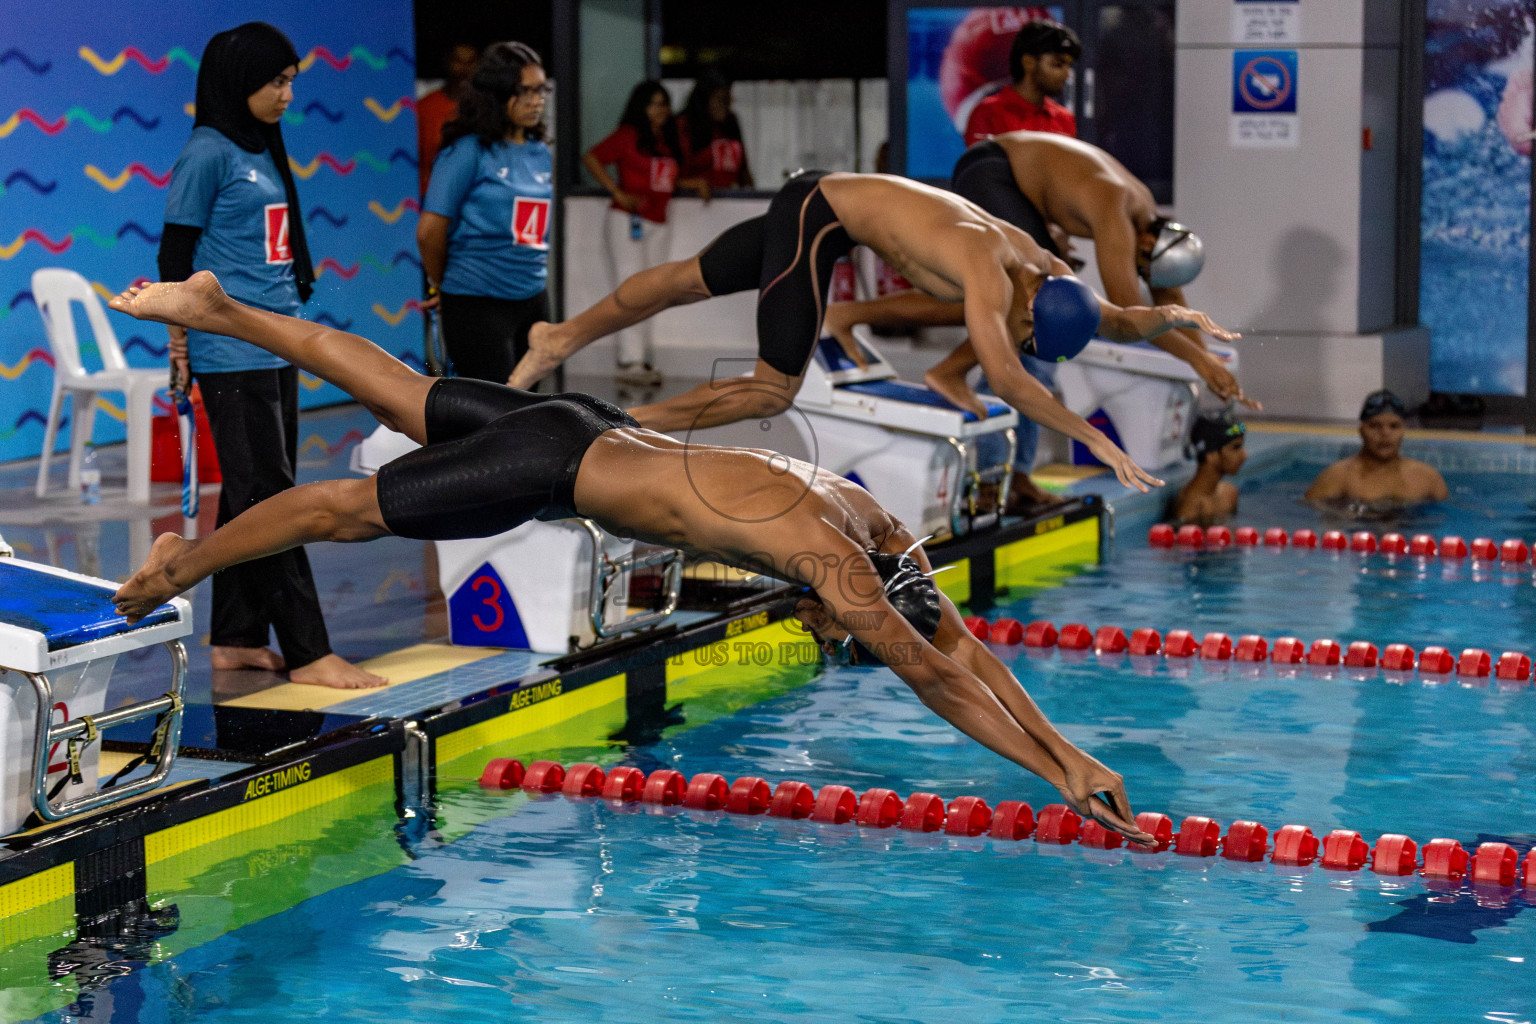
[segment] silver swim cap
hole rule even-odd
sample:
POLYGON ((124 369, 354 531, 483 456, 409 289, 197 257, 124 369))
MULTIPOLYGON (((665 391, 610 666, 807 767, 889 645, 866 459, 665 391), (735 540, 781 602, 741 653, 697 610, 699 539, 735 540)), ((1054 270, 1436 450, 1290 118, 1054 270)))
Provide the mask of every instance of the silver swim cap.
POLYGON ((1148 284, 1154 288, 1173 288, 1185 285, 1194 280, 1203 268, 1204 260, 1203 241, 1189 229, 1174 221, 1160 219, 1152 224, 1157 233, 1157 238, 1151 251, 1148 284))

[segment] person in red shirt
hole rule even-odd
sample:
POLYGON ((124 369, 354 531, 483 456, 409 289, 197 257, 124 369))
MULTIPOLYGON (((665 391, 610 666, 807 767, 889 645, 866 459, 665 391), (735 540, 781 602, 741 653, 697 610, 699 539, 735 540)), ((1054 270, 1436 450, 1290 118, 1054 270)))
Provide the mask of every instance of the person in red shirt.
POLYGON ((967 147, 994 135, 1017 130, 1043 131, 1076 136, 1075 115, 1053 99, 1062 95, 1074 64, 1082 55, 1081 43, 1073 30, 1053 21, 1037 20, 1028 23, 1016 34, 1010 53, 1009 66, 1014 78, 1013 85, 1002 89, 978 103, 965 125, 964 136, 967 147))
POLYGON ((704 73, 695 83, 678 123, 681 140, 688 154, 687 171, 692 176, 704 178, 711 189, 754 188, 754 182, 748 163, 739 122, 732 109, 731 83, 717 72, 712 70, 704 73))
POLYGON ((478 66, 479 50, 470 43, 461 42, 453 45, 447 57, 446 74, 443 86, 418 100, 416 108, 419 162, 419 183, 421 196, 425 197, 434 161, 441 147, 442 128, 457 117, 458 99, 464 87, 473 76, 478 66))
MULTIPOLYGON (((667 213, 670 199, 677 186, 693 188, 707 200, 710 186, 701 178, 681 178, 681 160, 685 155, 668 94, 659 82, 647 79, 636 86, 628 98, 617 129, 586 152, 582 161, 590 174, 612 197, 604 232, 613 289, 634 274, 668 260, 671 234, 667 213), (616 177, 607 173, 610 166, 617 171, 616 177)), ((622 383, 651 386, 662 382, 660 373, 653 367, 654 349, 650 323, 642 322, 617 334, 617 376, 622 383)))

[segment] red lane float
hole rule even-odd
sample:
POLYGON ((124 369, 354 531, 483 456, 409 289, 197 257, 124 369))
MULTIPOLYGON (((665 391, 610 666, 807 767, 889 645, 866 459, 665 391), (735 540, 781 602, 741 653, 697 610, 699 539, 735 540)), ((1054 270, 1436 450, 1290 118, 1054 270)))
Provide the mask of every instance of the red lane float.
POLYGON ((1470 547, 1473 558, 1482 561, 1491 561, 1499 559, 1499 546, 1493 539, 1480 537, 1473 540, 1470 547))
POLYGON ((1078 844, 1086 847, 1096 849, 1113 849, 1121 847, 1124 842, 1124 837, 1119 833, 1108 829, 1095 819, 1087 819, 1081 823, 1078 832, 1078 844))
POLYGON ((627 802, 639 801, 646 780, 644 773, 637 768, 629 766, 618 766, 608 772, 601 795, 606 799, 627 802))
POLYGON ((1175 841, 1174 850, 1178 855, 1196 857, 1210 857, 1216 854, 1221 836, 1220 824, 1209 818, 1191 815, 1183 820, 1175 841))
POLYGON ((1058 633, 1055 627, 1051 622, 1043 620, 1035 620, 1022 630, 1022 641, 1025 646, 1035 648, 1046 648, 1055 646, 1058 639, 1058 633))
POLYGON ((853 819, 858 810, 858 800, 853 790, 847 786, 835 785, 826 785, 818 792, 811 815, 812 820, 830 824, 843 824, 853 819))
POLYGON ((1291 536, 1291 542, 1294 547, 1304 549, 1315 549, 1318 544, 1317 534, 1311 529, 1303 528, 1295 531, 1291 536))
POLYGON ((1291 542, 1284 528, 1272 527, 1265 530, 1263 536, 1263 544, 1267 547, 1284 548, 1291 542))
POLYGON ((1099 654, 1118 654, 1127 651, 1129 642, 1123 630, 1116 626, 1102 626, 1094 633, 1093 648, 1099 654))
POLYGON ((1182 547, 1197 548, 1204 546, 1205 537, 1204 532, 1200 526, 1192 524, 1186 524, 1178 529, 1176 536, 1177 544, 1182 547))
POLYGON ((1094 635, 1085 624, 1077 623, 1068 623, 1061 628, 1057 640, 1057 645, 1064 650, 1087 650, 1093 643, 1094 635))
POLYGON ((963 796, 957 798, 949 804, 944 825, 944 832, 951 835, 978 836, 987 831, 992 822, 992 811, 985 801, 976 796, 963 796))
POLYGON ((1148 628, 1134 630, 1129 641, 1128 648, 1129 654, 1141 656, 1159 654, 1162 649, 1162 638, 1157 630, 1148 628))
POLYGON ((1429 534, 1419 534, 1410 539, 1408 550, 1409 555, 1432 558, 1437 556, 1439 549, 1435 539, 1429 534))
POLYGON ((1530 679, 1532 667, 1531 659, 1523 653, 1510 651, 1500 655, 1495 671, 1496 678, 1502 680, 1523 681, 1530 679))
POLYGON ((1421 674, 1447 675, 1454 671, 1456 660, 1445 647, 1438 646, 1428 646, 1420 653, 1418 667, 1421 674))
POLYGON ((1304 660, 1306 653, 1306 645, 1297 637, 1282 637, 1275 640, 1272 650, 1271 659, 1275 664, 1288 665, 1300 664, 1304 660))
POLYGON ((1233 537, 1231 530, 1227 526, 1217 525, 1209 528, 1205 534, 1205 543, 1207 547, 1216 548, 1224 548, 1232 545, 1233 537))
POLYGON ((1267 661, 1269 653, 1268 641, 1263 637, 1256 635, 1245 635, 1240 637, 1234 651, 1234 660, 1254 663, 1267 661))
POLYGON ((859 801, 855 822, 862 827, 887 828, 898 824, 902 816, 904 802, 895 792, 888 789, 872 788, 864 793, 859 801))
POLYGON ((944 827, 947 811, 944 801, 934 793, 913 793, 905 803, 898 826, 902 829, 914 831, 929 832, 938 831, 944 827))
POLYGON ((1314 641, 1307 653, 1306 661, 1309 665, 1319 667, 1328 667, 1340 665, 1341 653, 1339 642, 1331 639, 1319 639, 1314 641))
POLYGON ((1168 815, 1157 812, 1142 812, 1136 815, 1136 824, 1144 832, 1153 836, 1155 843, 1151 849, 1134 844, 1129 847, 1133 852, 1160 852, 1166 850, 1172 844, 1173 838, 1172 822, 1168 815))
POLYGON ((479 785, 483 788, 489 789, 506 790, 520 787, 525 774, 525 767, 519 760, 511 758, 497 758, 488 762, 479 780, 479 785))
POLYGON ((1342 551, 1348 547, 1348 540, 1342 531, 1334 530, 1329 530, 1322 535, 1321 546, 1323 550, 1342 551))
POLYGON ((1010 646, 1017 645, 1025 639, 1025 628, 1018 620, 1010 618, 1002 618, 993 623, 990 629, 988 639, 991 643, 1010 646))
POLYGON ((1536 888, 1536 847, 1528 852, 1521 869, 1521 882, 1527 888, 1536 888))
POLYGON ((1456 672, 1459 677, 1486 678, 1491 675, 1491 655, 1486 651, 1474 648, 1468 648, 1463 650, 1456 664, 1456 672))
POLYGON ((556 762, 540 760, 529 765, 521 783, 522 788, 532 792, 551 793, 559 790, 563 784, 565 772, 564 767, 556 762))
POLYGON ((730 791, 730 787, 722 776, 712 773, 699 773, 691 780, 685 793, 683 803, 685 807, 696 810, 715 811, 721 810, 725 807, 730 791))
POLYGON ((1423 847, 1423 859, 1422 868, 1424 877, 1447 880, 1458 880, 1465 876, 1469 859, 1466 851, 1459 842, 1446 838, 1435 838, 1423 847))
POLYGON ((1037 843, 1064 845, 1072 843, 1079 835, 1082 824, 1082 817, 1065 804, 1049 804, 1041 809, 1037 818, 1035 833, 1035 839, 1037 843))
POLYGON ((1276 833, 1272 861, 1277 864, 1300 865, 1309 865, 1316 859, 1320 843, 1310 828, 1296 824, 1290 824, 1283 827, 1276 833))
POLYGON ((986 619, 978 616, 968 616, 963 619, 964 624, 976 639, 984 642, 988 640, 990 632, 990 626, 986 619))
POLYGON ((1460 536, 1448 535, 1441 539, 1439 546, 1439 554, 1440 558, 1457 559, 1467 558, 1468 548, 1466 543, 1460 536))
POLYGON ((1233 537, 1235 544, 1242 547, 1257 547, 1260 541, 1259 531, 1255 527, 1245 526, 1234 530, 1233 537))
POLYGON ((759 777, 739 777, 732 785, 725 806, 726 811, 736 814, 753 815, 766 813, 772 801, 772 793, 766 781, 759 777))
POLYGON ((562 794, 568 797, 596 797, 600 795, 606 780, 606 774, 602 768, 593 763, 576 763, 566 769, 561 788, 562 794))
POLYGON ((1384 554, 1397 556, 1409 553, 1409 542, 1400 533, 1390 532, 1383 535, 1380 539, 1380 551, 1384 554))
POLYGON ((1515 849, 1507 844, 1496 842, 1486 842, 1481 844, 1470 859, 1468 872, 1475 885, 1513 886, 1515 882, 1519 867, 1518 855, 1515 849))
POLYGON ((1400 876, 1412 874, 1416 866, 1417 845, 1410 837, 1397 834, 1383 834, 1377 841, 1372 853, 1371 870, 1378 874, 1400 876))
POLYGON ((1324 868, 1345 871, 1357 871, 1364 865, 1369 856, 1369 848, 1358 832, 1345 829, 1335 829, 1323 840, 1321 863, 1324 868))
POLYGON ((1525 541, 1518 539, 1507 539, 1500 545, 1499 554, 1501 562, 1512 564, 1523 564, 1529 560, 1530 549, 1525 541))
POLYGON ((1416 663, 1416 653, 1413 648, 1405 644, 1391 644, 1386 647, 1382 654, 1380 664, 1383 669, 1392 672, 1412 672, 1416 663))
POLYGON ((1360 668, 1367 669, 1376 667, 1379 657, 1379 652, 1375 645, 1365 641, 1355 641, 1350 643, 1344 656, 1344 666, 1351 668, 1360 668))
POLYGON ((1163 645, 1165 657, 1182 659, 1192 657, 1197 653, 1199 646, 1191 633, 1186 630, 1173 630, 1168 633, 1163 645))
POLYGON ((1156 524, 1150 528, 1148 536, 1148 544, 1154 547, 1169 548, 1173 547, 1176 541, 1176 535, 1172 526, 1167 524, 1156 524))
POLYGON ((767 812, 769 816, 796 819, 808 818, 812 813, 816 802, 814 792, 808 784, 797 781, 783 781, 776 787, 767 812))
POLYGON ((1029 836, 1035 827, 1035 819, 1032 808, 1028 803, 1020 801, 1002 801, 994 808, 988 835, 995 838, 1013 841, 1019 841, 1029 836))
POLYGON ((685 777, 679 772, 669 769, 657 769, 647 778, 640 797, 641 801, 647 803, 668 806, 682 803, 687 787, 685 777))
POLYGON ((1376 535, 1369 531, 1355 531, 1350 538, 1350 548, 1353 552, 1368 554, 1377 552, 1378 542, 1376 535))
POLYGON ((1268 829, 1261 824, 1251 821, 1235 821, 1229 826, 1227 834, 1222 841, 1222 856, 1227 859, 1251 862, 1263 861, 1268 848, 1268 829))
POLYGON ((1231 638, 1226 633, 1212 632, 1205 635, 1200 645, 1199 655, 1202 660, 1213 661, 1222 661, 1231 660, 1233 653, 1233 646, 1231 638))

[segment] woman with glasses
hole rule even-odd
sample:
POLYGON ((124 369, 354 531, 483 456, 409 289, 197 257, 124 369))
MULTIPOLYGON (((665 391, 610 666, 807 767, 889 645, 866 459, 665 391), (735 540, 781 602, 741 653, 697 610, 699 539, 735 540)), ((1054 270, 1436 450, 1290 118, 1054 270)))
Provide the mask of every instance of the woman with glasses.
POLYGON ((443 128, 443 147, 435 160, 417 231, 417 240, 429 286, 428 308, 440 305, 443 342, 458 375, 504 384, 528 346, 528 327, 549 317, 546 283, 551 203, 551 152, 545 141, 544 111, 551 89, 537 52, 520 42, 498 42, 486 48, 460 99, 458 117, 443 128))
MULTIPOLYGON (((163 280, 184 280, 200 269, 214 272, 241 301, 271 312, 297 317, 315 282, 294 181, 279 124, 292 99, 300 59, 287 35, 264 22, 251 22, 214 35, 203 52, 196 83, 194 128, 172 169, 158 263, 163 280)), ((215 333, 170 328, 172 363, 177 378, 197 377, 223 476, 217 522, 221 526, 265 499, 294 486, 298 438, 298 374, 293 365, 246 342, 215 333)), ((310 566, 302 547, 232 567, 213 579, 210 635, 212 668, 288 670, 293 682, 348 688, 382 685, 386 680, 350 664, 332 652, 310 566), (266 646, 274 632, 281 655, 266 646)))

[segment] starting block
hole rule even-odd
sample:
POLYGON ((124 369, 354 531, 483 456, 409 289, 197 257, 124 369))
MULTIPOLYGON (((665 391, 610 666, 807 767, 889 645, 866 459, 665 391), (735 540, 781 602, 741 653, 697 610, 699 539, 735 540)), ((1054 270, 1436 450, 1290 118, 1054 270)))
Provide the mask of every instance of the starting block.
POLYGON ((925 386, 899 380, 895 368, 877 351, 867 327, 859 324, 853 331, 868 365, 861 370, 832 337, 820 340, 794 403, 803 416, 794 418, 817 462, 823 468, 862 484, 885 508, 920 535, 958 536, 995 521, 996 512, 978 513, 981 484, 996 483, 1001 495, 1007 495, 1016 447, 1017 411, 989 396, 982 396, 988 415, 984 418, 956 407, 925 386), (1003 459, 981 465, 977 452, 977 440, 994 434, 1005 441, 1003 459))
MULTIPOLYGON (((441 589, 448 599, 451 643, 463 646, 490 646, 526 649, 541 653, 564 654, 665 622, 676 611, 680 598, 684 555, 675 549, 663 548, 636 554, 634 541, 613 537, 588 518, 551 522, 531 521, 492 537, 436 542, 441 589), (630 613, 628 584, 636 570, 660 569, 662 580, 656 608, 630 613)), ((381 426, 352 450, 351 469, 363 476, 374 472, 385 463, 418 447, 409 438, 381 426)))
POLYGON ((0 557, 0 776, 0 836, 26 828, 31 814, 46 822, 117 804, 160 786, 174 763, 181 725, 186 656, 181 640, 192 631, 190 604, 177 597, 130 628, 110 603, 117 584, 10 557, 0 557), (154 762, 150 775, 129 783, 98 789, 99 737, 109 727, 155 716, 159 723, 146 762, 154 762), (170 690, 155 699, 104 711, 109 679, 119 655, 162 643, 173 657, 170 690))
MULTIPOLYGON (((1198 375, 1189 364, 1148 343, 1120 344, 1093 339, 1076 358, 1056 365, 1056 383, 1067 409, 1088 420, 1101 411, 1109 421, 1122 449, 1140 466, 1154 472, 1182 461, 1191 423, 1196 413, 1198 375)), ((1235 374, 1238 370, 1238 354, 1233 346, 1208 341, 1208 347, 1235 374)))

